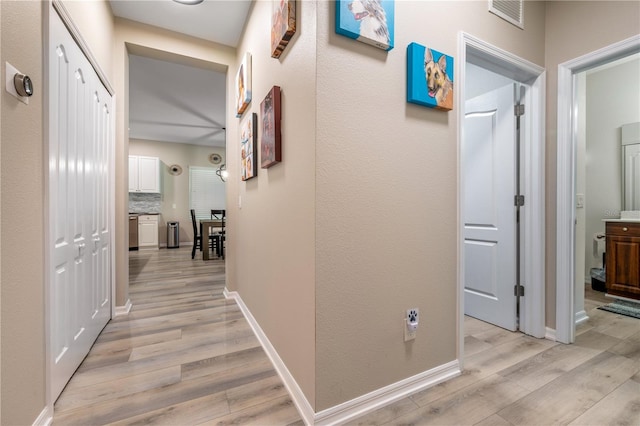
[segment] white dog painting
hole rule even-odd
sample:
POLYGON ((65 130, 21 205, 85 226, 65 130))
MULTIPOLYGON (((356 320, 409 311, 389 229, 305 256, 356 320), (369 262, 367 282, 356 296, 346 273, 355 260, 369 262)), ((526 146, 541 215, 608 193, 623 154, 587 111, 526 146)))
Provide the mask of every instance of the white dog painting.
POLYGON ((394 4, 393 0, 338 0, 336 8, 336 31, 337 33, 377 47, 385 50, 389 50, 393 48, 393 40, 394 4))

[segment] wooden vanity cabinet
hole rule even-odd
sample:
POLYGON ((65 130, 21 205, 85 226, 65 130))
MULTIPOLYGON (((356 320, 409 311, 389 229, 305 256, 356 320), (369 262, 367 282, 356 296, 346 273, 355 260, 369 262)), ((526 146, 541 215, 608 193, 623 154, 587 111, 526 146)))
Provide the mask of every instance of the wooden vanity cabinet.
POLYGON ((636 222, 606 222, 606 289, 608 294, 633 299, 640 300, 640 223, 636 222))

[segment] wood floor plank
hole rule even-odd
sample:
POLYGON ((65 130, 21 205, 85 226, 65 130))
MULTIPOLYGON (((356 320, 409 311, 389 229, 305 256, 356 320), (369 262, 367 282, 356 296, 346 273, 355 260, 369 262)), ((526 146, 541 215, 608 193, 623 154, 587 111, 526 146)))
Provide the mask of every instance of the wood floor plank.
POLYGON ((165 407, 112 423, 113 426, 122 426, 127 425, 131 426, 142 425, 164 425, 168 426, 197 424, 203 422, 223 416, 229 413, 229 410, 226 397, 224 392, 219 392, 165 407))
POLYGON ((496 374, 495 374, 428 404, 388 423, 395 425, 419 424, 448 425, 473 425, 484 420, 498 411, 526 395, 528 391, 515 383, 496 374))
POLYGON ((262 404, 279 398, 285 396, 289 395, 281 379, 277 376, 272 376, 264 379, 233 388, 227 391, 226 394, 230 412, 235 412, 243 410, 253 406, 262 404))
POLYGON ((552 381, 600 353, 600 350, 581 348, 574 345, 557 345, 526 359, 508 368, 497 373, 502 376, 515 382, 531 391, 535 390, 552 381))
POLYGON ((345 424, 347 426, 373 426, 382 425, 402 416, 414 411, 420 407, 407 397, 395 402, 372 413, 360 417, 345 424))
POLYGON ((63 424, 107 424, 155 411, 166 407, 220 392, 265 378, 275 376, 275 372, 269 362, 256 363, 207 376, 200 377, 190 380, 184 380, 177 383, 99 402, 94 403, 81 409, 70 410, 59 413, 58 420, 63 424))
POLYGON ((514 424, 568 424, 579 416, 635 374, 640 366, 632 360, 607 352, 603 352, 541 388, 529 394, 515 403, 498 412, 501 417, 514 424))
POLYGON ((200 423, 209 426, 215 425, 219 426, 232 425, 254 425, 258 426, 273 425, 284 425, 295 422, 299 420, 299 416, 293 402, 289 396, 285 396, 263 404, 252 406, 248 408, 208 422, 200 423))
POLYGON ((628 380, 621 385, 569 424, 576 426, 589 425, 640 425, 640 383, 633 380, 628 380))
POLYGON ((482 421, 475 424, 474 426, 514 426, 509 422, 507 421, 503 418, 496 414, 493 414, 482 421))
POLYGON ((154 370, 150 372, 100 383, 94 386, 77 386, 73 379, 55 404, 56 411, 60 413, 81 407, 93 405, 99 402, 127 396, 140 392, 177 383, 181 380, 181 370, 180 366, 173 366, 164 369, 154 370))

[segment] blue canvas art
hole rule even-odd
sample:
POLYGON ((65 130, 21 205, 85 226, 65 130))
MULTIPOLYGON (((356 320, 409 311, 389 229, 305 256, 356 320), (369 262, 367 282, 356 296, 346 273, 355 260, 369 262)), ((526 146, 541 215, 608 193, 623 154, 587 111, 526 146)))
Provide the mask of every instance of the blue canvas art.
POLYGON ((407 102, 413 103, 441 110, 449 111, 453 109, 454 88, 453 70, 454 62, 452 57, 414 42, 407 47, 407 102))
POLYGON ((336 0, 336 33, 377 47, 384 50, 391 50, 394 46, 394 0, 336 0))

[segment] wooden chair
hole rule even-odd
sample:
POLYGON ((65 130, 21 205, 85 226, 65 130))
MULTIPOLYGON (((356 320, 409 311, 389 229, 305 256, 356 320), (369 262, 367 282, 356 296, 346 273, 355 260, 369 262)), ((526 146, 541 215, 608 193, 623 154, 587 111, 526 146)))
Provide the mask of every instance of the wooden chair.
MULTIPOLYGON (((202 229, 198 230, 199 228, 196 218, 194 209, 190 210, 191 215, 194 237, 192 252, 192 259, 196 258, 195 257, 195 253, 198 248, 202 251, 202 229)), ((211 234, 209 237, 209 243, 211 248, 219 252, 220 240, 219 235, 211 234)))
POLYGON ((221 225, 220 229, 216 234, 219 238, 218 250, 217 252, 218 256, 224 258, 224 249, 226 237, 225 228, 226 210, 222 209, 211 209, 211 218, 215 220, 221 220, 221 225))

